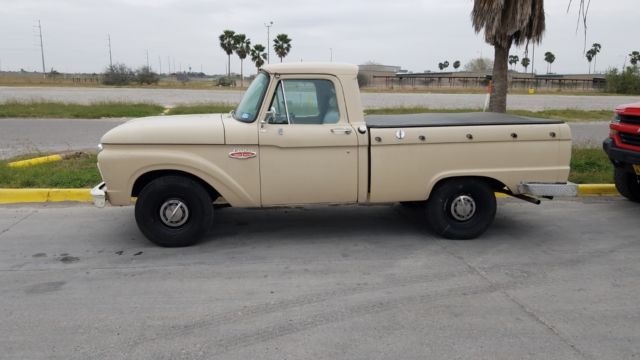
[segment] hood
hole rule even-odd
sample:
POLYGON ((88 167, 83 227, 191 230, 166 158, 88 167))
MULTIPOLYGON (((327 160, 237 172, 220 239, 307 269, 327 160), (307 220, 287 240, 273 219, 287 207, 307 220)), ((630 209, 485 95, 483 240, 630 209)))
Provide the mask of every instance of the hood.
POLYGON ((640 116, 640 103, 634 103, 630 104, 626 104, 617 106, 615 112, 620 115, 639 116, 640 116))
POLYGON ((131 120, 110 130, 101 138, 101 143, 106 144, 225 144, 224 128, 222 120, 222 114, 200 114, 198 115, 177 115, 148 117, 131 120))

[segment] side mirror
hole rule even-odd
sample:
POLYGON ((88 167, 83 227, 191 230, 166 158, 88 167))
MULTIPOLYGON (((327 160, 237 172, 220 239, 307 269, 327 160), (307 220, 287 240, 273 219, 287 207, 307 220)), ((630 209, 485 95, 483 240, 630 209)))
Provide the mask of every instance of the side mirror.
POLYGON ((271 109, 270 110, 266 112, 265 116, 262 122, 262 124, 267 123, 274 123, 276 118, 276 112, 275 107, 271 107, 271 109))

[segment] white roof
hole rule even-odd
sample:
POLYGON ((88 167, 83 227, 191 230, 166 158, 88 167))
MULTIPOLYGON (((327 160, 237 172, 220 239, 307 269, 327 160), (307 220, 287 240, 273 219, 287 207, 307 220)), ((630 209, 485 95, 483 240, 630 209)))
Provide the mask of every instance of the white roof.
POLYGON ((277 63, 265 65, 261 68, 269 73, 282 74, 322 74, 345 75, 351 75, 356 76, 358 72, 358 68, 356 65, 340 63, 331 63, 309 62, 307 63, 277 63))

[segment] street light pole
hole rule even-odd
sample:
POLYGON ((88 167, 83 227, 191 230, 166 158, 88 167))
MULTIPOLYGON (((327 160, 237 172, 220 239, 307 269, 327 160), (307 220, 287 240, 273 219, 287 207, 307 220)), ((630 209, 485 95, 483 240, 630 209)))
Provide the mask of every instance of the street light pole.
POLYGON ((270 23, 264 23, 264 24, 267 29, 267 62, 270 63, 270 28, 273 24, 273 21, 268 22, 270 23))

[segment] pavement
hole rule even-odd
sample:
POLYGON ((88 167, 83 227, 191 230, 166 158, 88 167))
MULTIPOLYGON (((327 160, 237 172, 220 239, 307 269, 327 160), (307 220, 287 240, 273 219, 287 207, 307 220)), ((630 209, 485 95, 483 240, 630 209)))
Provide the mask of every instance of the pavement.
MULTIPOLYGON (((238 103, 243 95, 243 91, 225 90, 154 89, 132 88, 83 88, 61 87, 12 87, 0 86, 0 103, 13 100, 24 101, 42 100, 81 103, 112 101, 135 102, 152 102, 167 106, 173 106, 181 104, 203 103, 238 103)), ((486 94, 443 94, 421 93, 361 93, 364 108, 401 107, 420 106, 434 108, 483 108, 486 98, 486 94)), ((613 110, 617 105, 640 101, 640 96, 613 96, 531 95, 509 94, 508 99, 508 109, 538 110, 550 109, 613 110)))
POLYGON ((256 210, 226 208, 216 211, 213 230, 203 242, 190 248, 168 249, 152 246, 136 228, 131 207, 99 209, 82 205, 0 205, 0 346, 2 359, 461 359, 630 359, 640 357, 640 248, 637 218, 639 205, 619 198, 583 198, 575 200, 544 201, 540 207, 512 199, 500 199, 496 222, 483 237, 470 241, 440 240, 424 228, 421 212, 399 206, 326 206, 256 210))
MULTIPOLYGON (((8 158, 22 154, 40 152, 56 152, 74 150, 95 150, 103 134, 112 128, 123 123, 129 119, 50 119, 28 118, 0 118, 0 159, 8 158)), ((600 147, 602 142, 609 134, 608 122, 588 122, 586 123, 570 123, 575 146, 600 147)))

